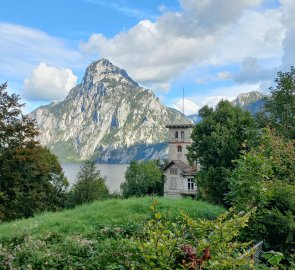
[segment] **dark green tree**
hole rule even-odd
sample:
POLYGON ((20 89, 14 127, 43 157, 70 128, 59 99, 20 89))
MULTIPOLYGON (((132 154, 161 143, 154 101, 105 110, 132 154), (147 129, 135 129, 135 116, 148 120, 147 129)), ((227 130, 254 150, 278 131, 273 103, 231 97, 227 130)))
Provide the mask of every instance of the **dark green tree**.
POLYGON ((250 113, 238 107, 233 106, 230 102, 221 100, 214 111, 206 106, 199 111, 203 121, 195 125, 192 135, 193 142, 189 148, 188 158, 190 162, 198 162, 201 166, 201 170, 197 173, 196 178, 200 197, 214 203, 220 204, 224 204, 224 197, 228 190, 228 184, 226 180, 229 173, 235 166, 232 161, 238 158, 240 152, 244 147, 244 143, 252 137, 250 130, 254 130, 254 120, 250 113))
POLYGON ((0 219, 5 220, 11 220, 24 217, 31 217, 35 213, 49 210, 54 211, 63 209, 66 197, 66 188, 68 184, 61 167, 56 157, 47 149, 40 146, 33 146, 35 147, 15 148, 11 150, 6 150, 2 155, 0 168, 1 172, 0 189, 0 219))
POLYGON ((69 194, 68 202, 68 206, 71 207, 85 203, 89 203, 95 201, 93 200, 98 200, 105 199, 109 197, 109 190, 105 183, 106 181, 105 177, 101 176, 100 171, 95 167, 95 163, 90 160, 86 160, 83 164, 78 174, 77 179, 69 194))
POLYGON ((257 208, 256 212, 250 220, 250 226, 245 230, 244 235, 245 239, 258 241, 264 240, 267 248, 285 252, 288 252, 294 244, 295 236, 295 162, 295 151, 294 142, 285 140, 285 138, 276 136, 269 130, 265 130, 260 140, 261 144, 257 147, 252 148, 249 152, 244 152, 236 162, 237 165, 228 178, 230 190, 226 197, 237 210, 246 210, 255 207, 257 208))
POLYGON ((278 134, 282 135, 287 138, 291 139, 295 139, 295 69, 292 65, 289 72, 278 72, 275 80, 276 86, 270 88, 271 95, 270 98, 266 98, 264 108, 263 117, 261 117, 261 114, 258 116, 259 120, 263 122, 262 124, 266 124, 273 128, 275 128, 278 134))
POLYGON ((121 188, 123 197, 140 196, 150 195, 152 194, 163 195, 163 185, 164 185, 162 172, 158 165, 160 163, 153 161, 146 161, 144 162, 132 161, 126 171, 125 176, 125 182, 121 183, 121 188))
POLYGON ((0 87, 0 220, 12 220, 12 219, 32 216, 34 213, 49 210, 56 210, 60 209, 64 206, 65 192, 67 185, 67 181, 64 176, 60 165, 56 157, 47 149, 41 147, 35 139, 38 134, 34 121, 22 115, 21 108, 25 105, 20 103, 20 99, 18 95, 13 94, 11 95, 6 91, 7 85, 3 83, 0 87))

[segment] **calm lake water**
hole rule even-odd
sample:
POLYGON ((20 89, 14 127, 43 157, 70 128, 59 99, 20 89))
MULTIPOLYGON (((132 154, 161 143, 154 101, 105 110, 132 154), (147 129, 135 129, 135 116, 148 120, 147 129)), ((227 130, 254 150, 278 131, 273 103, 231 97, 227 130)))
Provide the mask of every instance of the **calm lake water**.
MULTIPOLYGON (((127 169, 128 165, 129 164, 96 164, 97 169, 99 169, 102 175, 106 177, 106 183, 109 188, 111 192, 119 192, 120 190, 120 185, 125 179, 124 180, 124 175, 127 169)), ((82 164, 72 163, 74 164, 61 164, 65 174, 71 185, 75 182, 76 177, 79 171, 82 164)))

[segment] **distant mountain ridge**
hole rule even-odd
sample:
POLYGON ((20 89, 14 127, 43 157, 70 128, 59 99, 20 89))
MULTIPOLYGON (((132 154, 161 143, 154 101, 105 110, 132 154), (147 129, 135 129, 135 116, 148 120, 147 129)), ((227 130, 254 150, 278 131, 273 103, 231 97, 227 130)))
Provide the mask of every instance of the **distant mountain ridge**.
POLYGON ((80 161, 89 158, 94 158, 97 162, 114 163, 127 163, 134 159, 148 159, 165 157, 168 132, 164 125, 171 123, 190 122, 183 114, 174 109, 163 106, 153 92, 140 86, 130 78, 126 71, 114 65, 105 58, 90 64, 87 68, 81 84, 71 89, 68 95, 64 101, 52 103, 46 106, 41 106, 28 115, 36 120, 41 133, 39 137, 40 142, 54 152, 62 162, 80 161))
MULTIPOLYGON (((253 115, 262 110, 264 105, 264 99, 268 96, 256 91, 252 91, 247 93, 243 93, 237 96, 237 98, 232 101, 232 104, 236 106, 240 107, 248 111, 253 115)), ((197 114, 194 114, 186 116, 195 123, 197 123, 201 121, 201 117, 197 114)))

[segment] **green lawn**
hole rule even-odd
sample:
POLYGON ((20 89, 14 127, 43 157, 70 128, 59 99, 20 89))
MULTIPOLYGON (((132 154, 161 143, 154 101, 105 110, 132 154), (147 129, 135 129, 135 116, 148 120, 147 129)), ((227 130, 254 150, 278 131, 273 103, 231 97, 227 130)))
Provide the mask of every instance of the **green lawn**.
POLYGON ((194 218, 200 218, 213 219, 225 209, 202 202, 189 199, 177 199, 144 197, 146 198, 115 199, 99 201, 73 209, 55 213, 45 213, 29 219, 0 224, 0 269, 10 269, 10 264, 17 269, 30 269, 27 265, 35 269, 127 269, 125 268, 117 268, 111 264, 120 265, 125 259, 125 255, 129 252, 128 239, 141 233, 144 223, 150 212, 149 207, 155 199, 159 201, 158 210, 167 214, 172 218, 178 216, 180 209, 194 218))
POLYGON ((36 217, 23 220, 18 220, 14 222, 0 224, 0 239, 16 237, 22 234, 40 235, 48 231, 65 234, 82 234, 87 233, 97 227, 114 226, 127 223, 131 221, 135 221, 142 222, 143 218, 149 213, 149 207, 154 199, 159 200, 159 205, 158 209, 163 212, 170 212, 172 216, 178 214, 180 208, 192 217, 199 218, 214 218, 224 210, 220 207, 214 206, 204 202, 187 199, 155 198, 146 197, 144 198, 134 198, 122 200, 120 199, 114 199, 103 201, 98 201, 88 205, 84 205, 77 208, 55 213, 46 213, 38 215, 36 217))

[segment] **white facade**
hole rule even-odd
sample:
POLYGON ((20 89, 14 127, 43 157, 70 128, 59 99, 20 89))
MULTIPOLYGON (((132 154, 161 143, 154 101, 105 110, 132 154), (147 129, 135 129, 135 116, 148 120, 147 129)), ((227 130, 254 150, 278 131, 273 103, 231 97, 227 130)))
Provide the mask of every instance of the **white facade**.
POLYGON ((191 136, 193 125, 191 124, 181 124, 177 125, 168 125, 165 127, 169 128, 169 148, 168 153, 169 163, 166 167, 164 171, 165 180, 164 187, 164 196, 178 197, 185 196, 195 196, 196 192, 196 186, 194 182, 194 176, 196 172, 196 167, 192 167, 189 163, 186 156, 188 152, 187 147, 192 144, 191 136))

